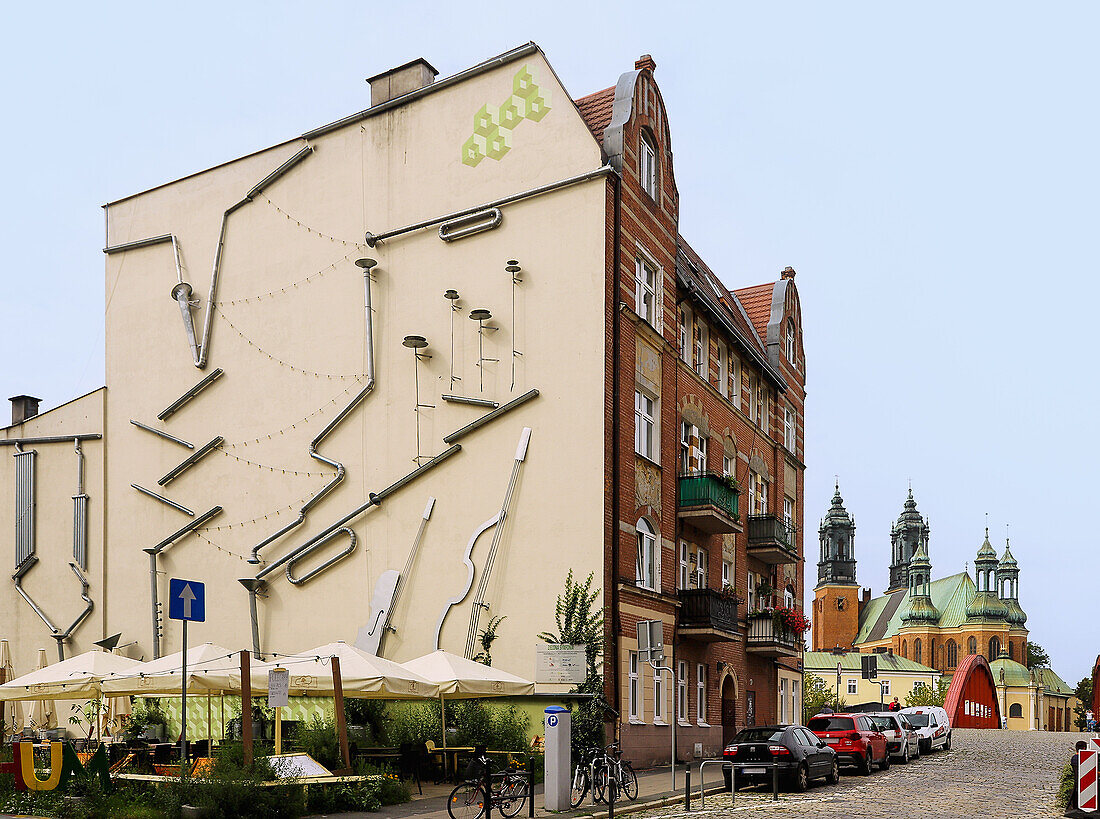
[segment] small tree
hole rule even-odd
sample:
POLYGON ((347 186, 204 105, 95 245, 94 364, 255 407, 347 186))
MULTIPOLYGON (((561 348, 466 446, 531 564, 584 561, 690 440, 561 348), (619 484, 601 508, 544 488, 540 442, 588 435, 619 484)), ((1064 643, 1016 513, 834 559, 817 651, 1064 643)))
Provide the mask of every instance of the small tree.
POLYGON ((806 673, 804 677, 803 692, 803 706, 804 710, 803 721, 806 722, 827 707, 837 712, 843 711, 847 707, 845 699, 838 697, 836 690, 823 679, 811 673, 806 673))
POLYGON ((573 572, 569 569, 563 593, 558 596, 555 607, 555 621, 558 633, 542 632, 537 636, 547 643, 585 644, 586 648, 586 679, 570 692, 592 695, 589 699, 582 700, 573 710, 572 723, 572 745, 575 753, 603 745, 604 703, 602 697, 604 683, 598 668, 598 658, 603 648, 604 607, 595 608, 599 590, 592 588, 594 574, 590 573, 583 584, 575 582, 573 572))
POLYGON ((950 683, 945 677, 940 677, 935 688, 922 684, 912 689, 905 698, 905 707, 926 706, 932 706, 943 707, 950 683))
POLYGON ((1036 667, 1050 667, 1050 659, 1049 655, 1040 644, 1034 642, 1028 641, 1026 647, 1026 666, 1030 669, 1036 667))
POLYGON ((483 650, 473 657, 474 661, 479 662, 488 666, 492 666, 491 648, 492 644, 498 636, 496 630, 501 622, 506 616, 502 615, 490 619, 486 627, 479 635, 478 640, 483 650))
POLYGON ((1093 682, 1091 676, 1085 676, 1078 684, 1075 691, 1075 695, 1079 701, 1078 705, 1074 705, 1074 723, 1078 730, 1083 731, 1087 729, 1086 713, 1091 707, 1093 688, 1093 682))

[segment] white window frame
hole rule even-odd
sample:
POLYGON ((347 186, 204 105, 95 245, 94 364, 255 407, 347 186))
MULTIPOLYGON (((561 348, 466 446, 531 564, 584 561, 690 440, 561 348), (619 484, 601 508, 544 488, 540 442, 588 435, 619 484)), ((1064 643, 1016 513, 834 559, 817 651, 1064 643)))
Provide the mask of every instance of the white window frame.
POLYGON ((784 407, 784 446, 791 452, 795 452, 796 442, 796 433, 797 429, 795 412, 789 407, 784 407))
POLYGON ((796 334, 793 320, 789 319, 786 323, 785 352, 787 360, 794 366, 795 364, 795 348, 796 334))
POLYGON ((784 496, 783 515, 784 522, 790 532, 793 528, 793 518, 794 512, 793 505, 793 501, 790 497, 784 496))
POLYGON ((756 423, 758 410, 757 406, 759 398, 758 379, 754 372, 748 375, 748 400, 749 408, 748 413, 750 421, 756 423))
POLYGON ((706 692, 706 682, 707 670, 705 664, 699 663, 697 667, 696 684, 697 682, 697 697, 696 720, 698 725, 710 727, 707 721, 706 692))
POLYGON ((858 678, 847 678, 847 695, 858 695, 858 678))
POLYGON ((638 653, 631 651, 628 655, 628 688, 629 722, 643 722, 643 691, 642 687, 643 677, 638 653))
POLYGON ((749 478, 749 515, 768 514, 767 494, 768 496, 768 485, 761 475, 750 469, 749 478))
POLYGON ((729 384, 730 384, 729 397, 737 409, 741 409, 740 401, 741 391, 741 373, 740 360, 730 351, 728 358, 729 384))
POLYGON ((769 427, 770 416, 769 409, 769 393, 766 385, 761 378, 757 383, 757 390, 756 415, 754 419, 759 427, 766 435, 770 434, 769 427))
POLYGON ((791 709, 793 718, 801 723, 802 719, 800 688, 800 681, 797 679, 792 679, 791 686, 791 709))
POLYGON ((890 680, 888 679, 880 680, 882 688, 882 695, 884 698, 891 695, 890 684, 890 680))
POLYGON ((717 340, 716 345, 718 390, 722 396, 728 397, 729 380, 728 377, 728 355, 726 345, 722 342, 717 340))
POLYGON ((747 598, 748 611, 752 611, 756 610, 756 577, 754 573, 750 571, 747 577, 747 598))
POLYGON ((656 147, 646 133, 642 132, 639 139, 639 170, 641 187, 655 202, 657 199, 657 151, 656 147))
POLYGON ((705 472, 707 463, 707 438, 698 427, 686 421, 682 421, 680 428, 680 469, 682 474, 688 475, 705 472), (698 445, 692 444, 692 439, 696 440, 698 445))
POLYGON ((723 560, 722 563, 722 585, 724 589, 727 586, 733 587, 733 566, 732 562, 723 560))
POLYGON ((696 317, 693 337, 692 358, 693 370, 704 380, 708 379, 709 357, 709 335, 706 325, 696 317))
POLYGON ((658 400, 643 390, 636 388, 635 393, 635 441, 636 453, 658 464, 659 447, 657 445, 657 418, 659 417, 658 400))
POLYGON ((787 712, 787 678, 781 677, 779 681, 779 707, 780 715, 779 724, 789 724, 787 712))
POLYGON ((664 708, 663 673, 659 670, 654 669, 654 713, 653 715, 655 724, 667 724, 664 714, 664 708))
POLYGON ((789 587, 784 587, 784 608, 794 608, 794 594, 789 587))
POLYGON ((728 477, 734 475, 735 467, 734 457, 723 455, 723 475, 728 477))
POLYGON ((688 703, 686 673, 687 671, 687 662, 682 660, 678 662, 677 691, 677 717, 680 724, 685 725, 689 724, 687 717, 688 703))
POLYGON ((636 559, 636 585, 645 588, 656 591, 658 582, 658 574, 656 566, 658 553, 657 544, 657 535, 648 521, 644 518, 640 518, 636 525, 637 544, 636 559))
POLYGON ((653 327, 658 329, 658 311, 659 307, 658 288, 660 279, 658 266, 649 259, 640 255, 636 259, 636 314, 653 327))
POLYGON ((689 589, 690 573, 688 554, 689 554, 689 544, 685 541, 681 541, 679 547, 679 560, 678 589, 689 589))
POLYGON ((695 572, 696 588, 703 589, 708 588, 709 555, 705 548, 697 548, 696 553, 697 559, 695 572))

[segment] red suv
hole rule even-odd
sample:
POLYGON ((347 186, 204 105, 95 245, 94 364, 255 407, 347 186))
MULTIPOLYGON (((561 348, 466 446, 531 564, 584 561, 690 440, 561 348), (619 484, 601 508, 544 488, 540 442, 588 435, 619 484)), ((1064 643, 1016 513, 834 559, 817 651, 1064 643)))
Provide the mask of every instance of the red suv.
POLYGON ((872 765, 878 764, 882 770, 889 769, 890 759, 885 735, 877 729, 873 721, 863 714, 831 714, 814 716, 808 723, 807 727, 818 737, 825 741, 828 746, 834 749, 841 764, 854 764, 862 776, 870 773, 872 765))

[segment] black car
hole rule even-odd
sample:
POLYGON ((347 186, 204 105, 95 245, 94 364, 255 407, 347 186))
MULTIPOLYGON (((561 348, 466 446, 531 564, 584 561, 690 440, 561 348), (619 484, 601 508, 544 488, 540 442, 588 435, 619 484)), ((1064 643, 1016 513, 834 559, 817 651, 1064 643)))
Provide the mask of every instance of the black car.
POLYGON ((724 749, 724 756, 729 764, 723 766, 728 786, 735 768, 737 786, 772 781, 772 762, 778 764, 780 778, 784 780, 796 791, 805 791, 812 779, 824 778, 828 784, 836 784, 839 778, 839 769, 836 752, 806 728, 799 725, 783 726, 762 726, 744 729, 735 736, 733 742, 724 749))

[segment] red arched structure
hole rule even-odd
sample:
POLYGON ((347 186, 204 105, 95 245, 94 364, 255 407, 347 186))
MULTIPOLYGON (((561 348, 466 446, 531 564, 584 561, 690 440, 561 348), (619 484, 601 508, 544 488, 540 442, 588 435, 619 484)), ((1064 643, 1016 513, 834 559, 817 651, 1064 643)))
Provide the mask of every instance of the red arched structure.
POLYGON ((952 727, 967 728, 1001 728, 1001 717, 995 683, 989 664, 981 654, 970 654, 965 657, 955 671, 946 696, 945 707, 952 727))

